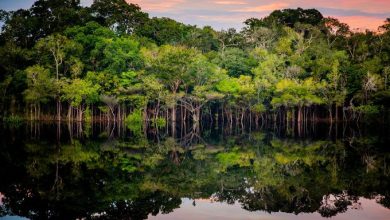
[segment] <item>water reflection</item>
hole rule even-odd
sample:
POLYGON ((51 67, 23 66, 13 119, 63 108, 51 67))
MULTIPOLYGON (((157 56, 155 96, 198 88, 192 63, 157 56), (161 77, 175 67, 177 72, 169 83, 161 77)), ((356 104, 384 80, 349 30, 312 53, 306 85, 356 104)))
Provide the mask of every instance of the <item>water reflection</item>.
POLYGON ((213 212, 222 218, 232 217, 243 218, 249 214, 256 217, 268 212, 275 217, 312 213, 319 217, 330 217, 367 208, 361 201, 373 201, 382 210, 378 215, 384 217, 390 213, 389 169, 390 153, 388 145, 389 141, 386 128, 370 128, 363 130, 351 125, 341 125, 330 128, 326 125, 318 125, 312 129, 300 134, 271 126, 259 130, 253 129, 209 128, 205 125, 201 131, 192 129, 184 130, 178 129, 172 134, 172 129, 161 128, 130 130, 120 125, 44 124, 28 124, 18 127, 1 126, 0 169, 1 216, 15 215, 36 219, 44 218, 67 219, 85 218, 92 219, 145 219, 149 217, 175 217, 176 213, 185 212, 188 204, 204 214, 208 209, 201 205, 206 201, 224 206, 222 211, 217 208, 213 212), (240 211, 233 215, 226 209, 237 210, 238 206, 240 211))

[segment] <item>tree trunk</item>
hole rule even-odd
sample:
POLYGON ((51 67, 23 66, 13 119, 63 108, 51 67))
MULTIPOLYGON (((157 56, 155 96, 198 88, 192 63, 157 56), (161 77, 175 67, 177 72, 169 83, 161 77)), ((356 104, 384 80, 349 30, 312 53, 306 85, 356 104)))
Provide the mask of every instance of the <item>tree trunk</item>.
POLYGON ((302 119, 302 108, 300 105, 298 108, 298 120, 297 118, 299 125, 301 123, 302 119))
POLYGON ((199 131, 200 123, 200 108, 196 108, 193 112, 192 116, 193 120, 193 128, 194 132, 198 132, 199 131))
POLYGON ((176 105, 173 105, 171 112, 171 120, 172 122, 176 122, 176 105))
POLYGON ((73 106, 69 105, 68 110, 68 114, 67 115, 69 123, 71 120, 72 111, 72 107, 73 106))
POLYGON ((61 119, 61 104, 59 98, 57 98, 57 120, 60 121, 61 119))

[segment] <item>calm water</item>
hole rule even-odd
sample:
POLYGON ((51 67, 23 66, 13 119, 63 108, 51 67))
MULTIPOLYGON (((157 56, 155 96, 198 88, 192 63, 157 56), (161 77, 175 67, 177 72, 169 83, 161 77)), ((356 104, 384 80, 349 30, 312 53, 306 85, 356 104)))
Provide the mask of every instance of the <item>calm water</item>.
POLYGON ((326 125, 305 126, 303 131, 293 131, 275 127, 251 129, 229 128, 204 128, 199 132, 193 132, 189 129, 179 129, 172 133, 171 129, 152 129, 131 131, 118 125, 88 125, 25 124, 17 126, 0 125, 0 215, 7 219, 81 219, 276 219, 320 219, 324 218, 341 219, 390 219, 390 133, 386 126, 334 125, 330 127, 326 125))

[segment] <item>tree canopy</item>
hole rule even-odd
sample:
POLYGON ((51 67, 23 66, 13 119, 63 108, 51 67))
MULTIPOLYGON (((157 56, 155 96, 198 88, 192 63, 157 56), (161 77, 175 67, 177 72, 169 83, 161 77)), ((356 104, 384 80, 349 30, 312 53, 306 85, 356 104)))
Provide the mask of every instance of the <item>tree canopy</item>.
POLYGON ((68 107, 67 117, 71 118, 72 107, 81 112, 91 109, 92 114, 104 114, 109 120, 122 120, 134 111, 141 111, 144 122, 160 119, 175 121, 179 113, 179 120, 185 121, 191 115, 198 121, 206 115, 232 123, 241 121, 278 120, 286 121, 303 118, 307 120, 354 120, 374 118, 375 114, 384 113, 381 119, 388 120, 388 112, 390 61, 390 38, 389 19, 376 31, 356 32, 335 18, 326 18, 317 9, 289 9, 277 10, 263 18, 252 18, 245 21, 243 30, 230 29, 218 31, 208 27, 201 28, 184 24, 168 18, 151 18, 137 5, 127 3, 123 0, 95 0, 90 7, 82 7, 79 1, 37 0, 31 8, 14 11, 0 11, 0 18, 4 23, 0 37, 0 87, 2 94, 0 101, 1 117, 16 115, 26 118, 34 110, 41 117, 40 104, 45 103, 41 114, 47 118, 54 112, 53 104, 57 103, 56 109, 58 121, 65 117, 61 109, 68 107), (343 118, 337 116, 342 113, 343 118))

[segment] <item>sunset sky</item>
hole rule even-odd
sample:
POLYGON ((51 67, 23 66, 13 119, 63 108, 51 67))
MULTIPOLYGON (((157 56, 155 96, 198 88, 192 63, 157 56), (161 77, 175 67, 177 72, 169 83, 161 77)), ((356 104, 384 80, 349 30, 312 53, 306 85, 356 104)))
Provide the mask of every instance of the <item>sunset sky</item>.
MULTIPOLYGON (((209 25, 217 29, 225 29, 230 27, 241 28, 244 20, 251 17, 264 17, 274 10, 278 9, 302 7, 303 8, 316 8, 325 16, 330 16, 335 17, 343 22, 347 23, 353 28, 367 29, 376 30, 378 26, 382 25, 384 20, 390 16, 390 0, 280 0, 276 1, 266 0, 128 0, 126 1, 140 5, 143 10, 147 12, 152 16, 163 17, 169 17, 187 24, 191 24, 200 26, 209 25)), ((0 8, 7 10, 14 10, 18 8, 29 8, 35 0, 0 0, 0 8)), ((93 0, 81 0, 83 5, 89 5, 93 0)))

